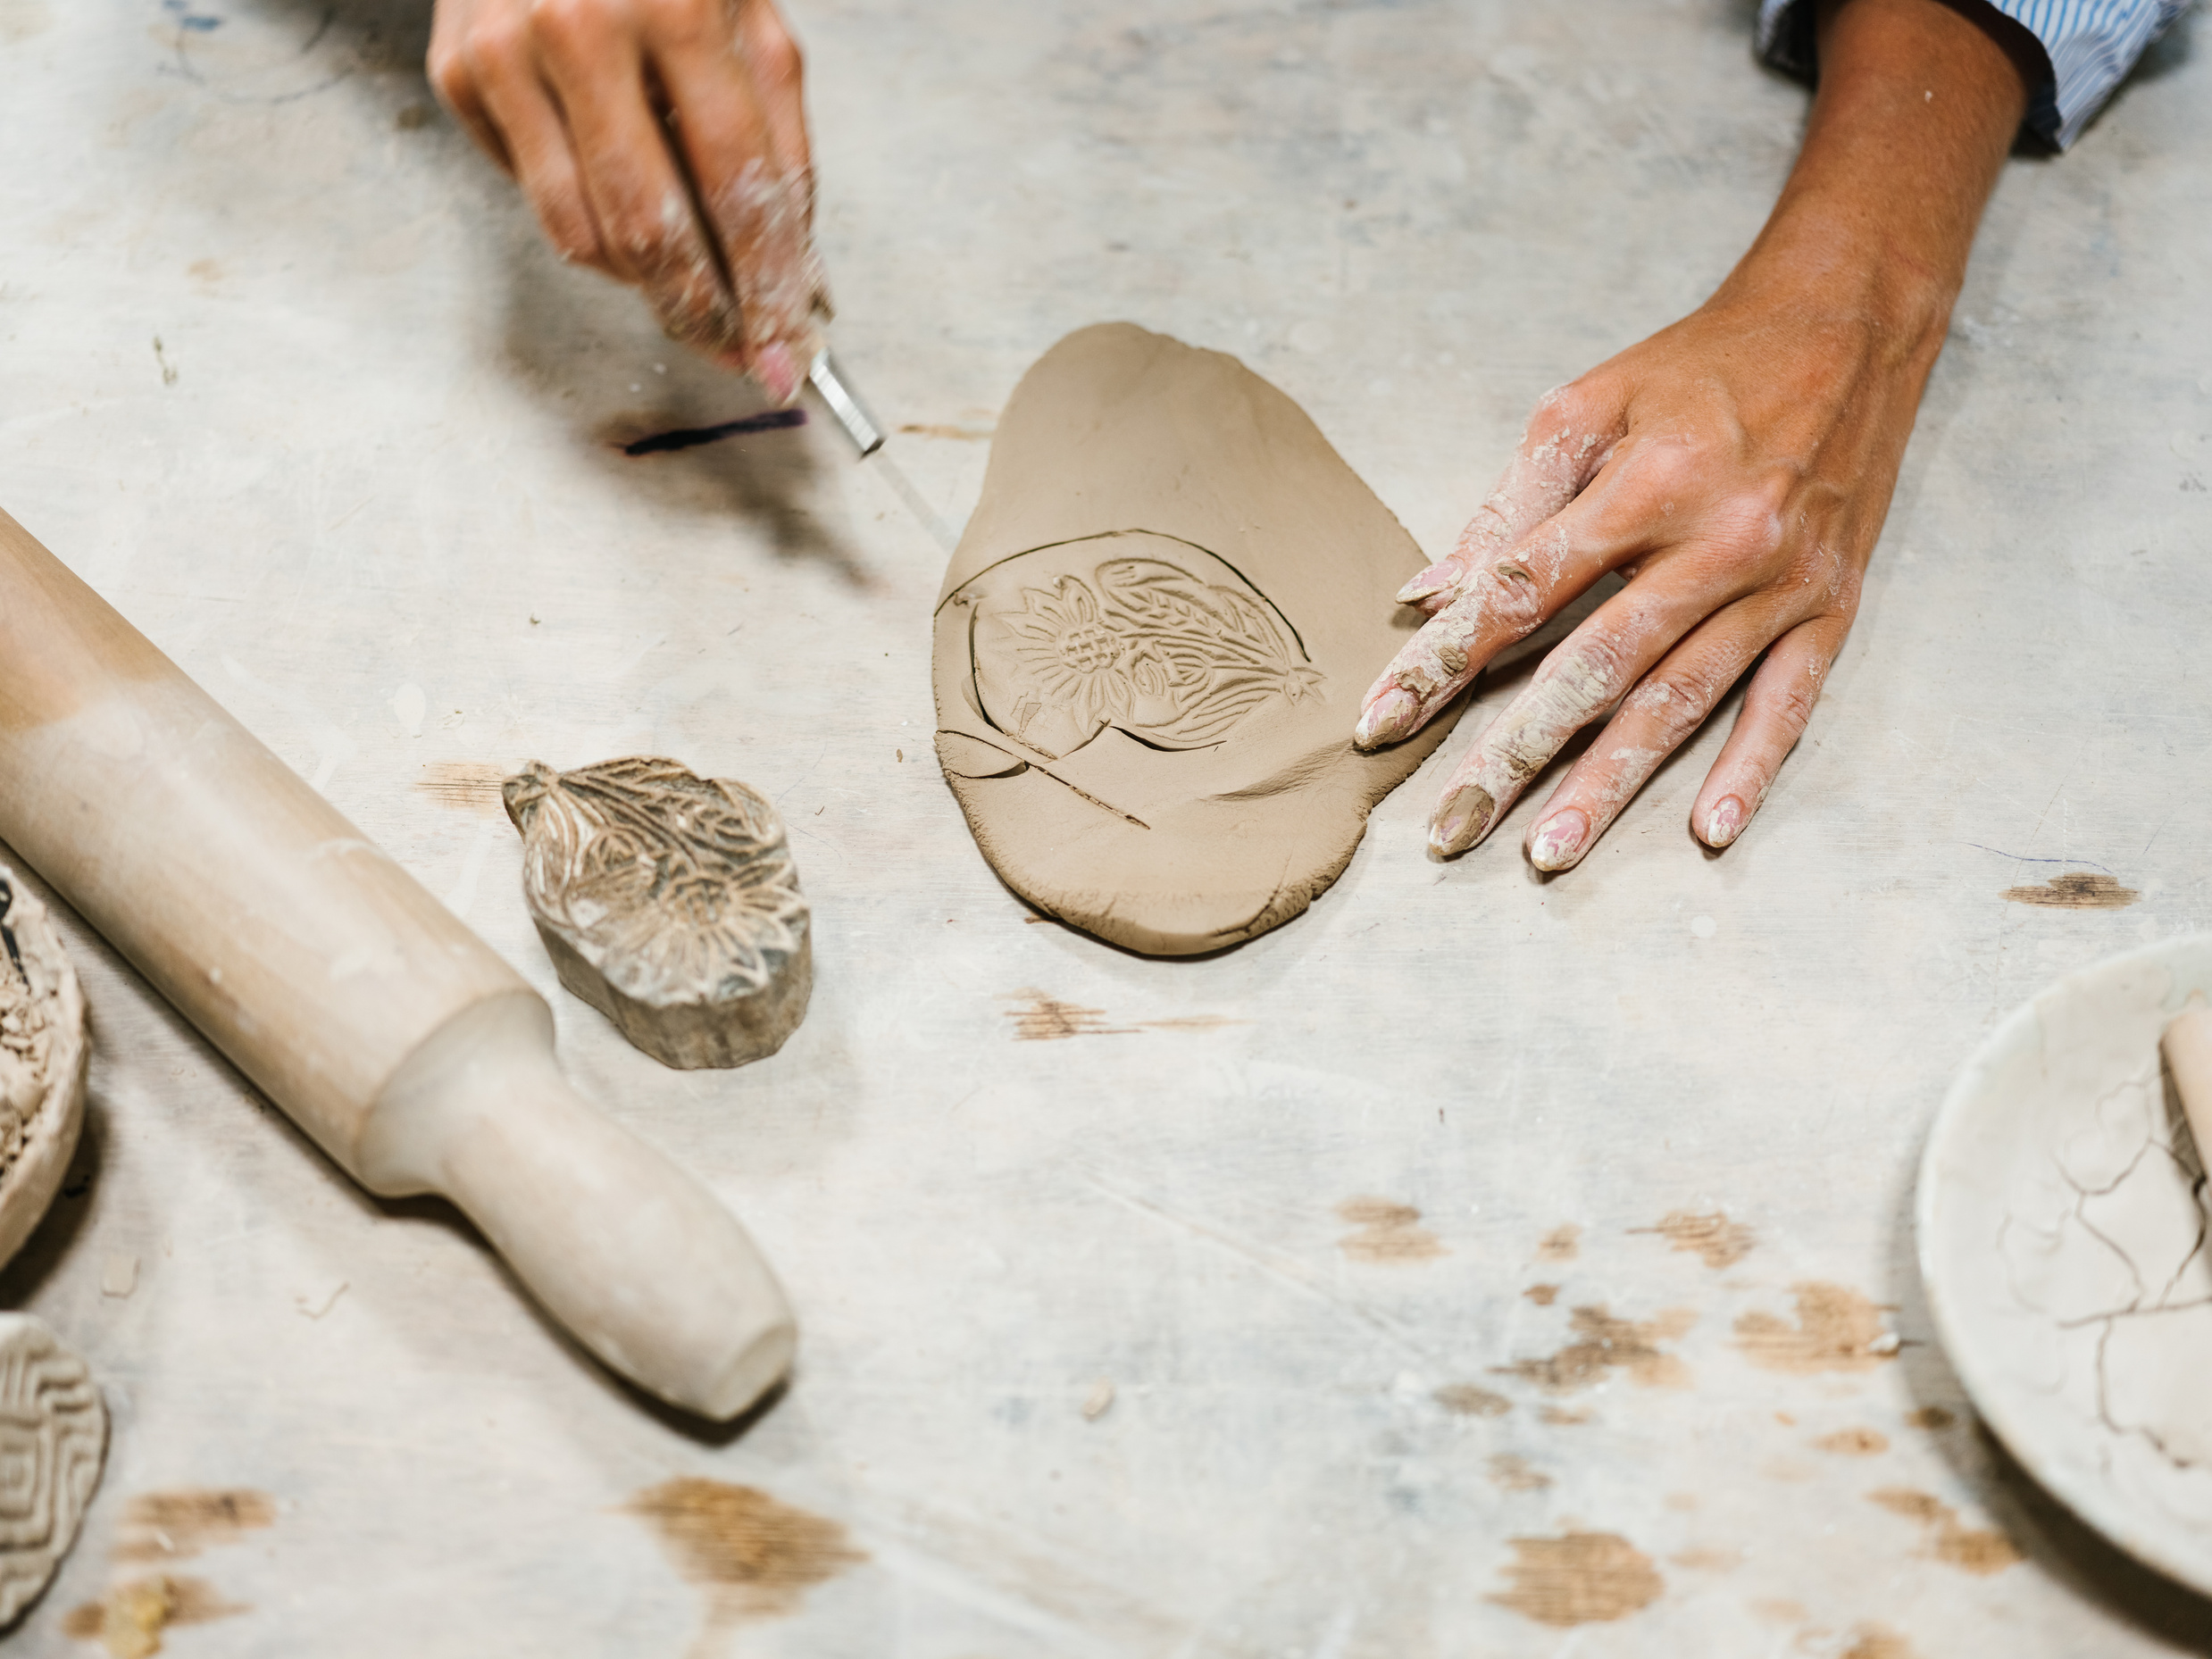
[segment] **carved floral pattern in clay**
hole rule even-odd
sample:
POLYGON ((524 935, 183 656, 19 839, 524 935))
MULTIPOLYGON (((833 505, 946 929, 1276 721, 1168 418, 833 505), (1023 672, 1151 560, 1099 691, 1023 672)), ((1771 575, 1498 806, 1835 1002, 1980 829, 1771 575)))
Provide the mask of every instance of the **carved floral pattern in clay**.
POLYGON ((1210 583, 1164 561, 1125 559, 1100 563, 1089 581, 1063 574, 1051 588, 1022 588, 1020 610, 1002 609, 979 620, 975 645, 979 658, 988 654, 1012 704, 1000 716, 1002 728, 1055 757, 1081 746, 1110 724, 1157 748, 1187 749, 1215 745, 1248 715, 1278 699, 1295 704, 1323 679, 1273 608, 1248 594, 1210 583))

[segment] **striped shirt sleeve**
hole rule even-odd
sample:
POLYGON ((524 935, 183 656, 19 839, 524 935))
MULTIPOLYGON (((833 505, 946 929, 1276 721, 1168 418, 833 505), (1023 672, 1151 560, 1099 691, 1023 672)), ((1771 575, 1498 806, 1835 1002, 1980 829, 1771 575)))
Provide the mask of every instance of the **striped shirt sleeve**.
MULTIPOLYGON (((2032 96, 2026 123, 2059 149, 2068 148, 2151 42, 2192 4, 2194 0, 1988 0, 1994 9, 2021 23, 2042 43, 2053 73, 2032 96)), ((1766 61, 1788 71, 1809 77, 1815 72, 1811 0, 1761 0, 1757 35, 1758 52, 1766 61)))

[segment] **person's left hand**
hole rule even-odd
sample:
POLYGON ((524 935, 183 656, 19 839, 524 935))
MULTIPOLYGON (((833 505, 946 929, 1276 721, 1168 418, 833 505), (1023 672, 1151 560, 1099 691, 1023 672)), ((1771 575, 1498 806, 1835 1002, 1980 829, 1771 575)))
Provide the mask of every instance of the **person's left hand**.
POLYGON ((1496 718, 1448 779, 1430 829, 1432 850, 1448 856, 1477 845, 1576 730, 1618 707, 1604 731, 1569 771, 1531 828, 1525 851, 1540 871, 1575 865, 1641 786, 1764 652, 1740 716, 1690 812, 1691 831, 1714 849, 1729 846, 1757 811, 1807 720, 1850 625, 1947 306, 1907 327, 1881 326, 1881 309, 1837 284, 1836 268, 1752 258, 1701 310, 1541 400, 1512 464, 1450 556, 1419 574, 1398 596, 1432 613, 1365 696, 1355 738, 1365 748, 1404 738, 1451 701, 1499 650, 1530 634, 1610 571, 1629 581, 1548 654, 1531 684, 1496 718))

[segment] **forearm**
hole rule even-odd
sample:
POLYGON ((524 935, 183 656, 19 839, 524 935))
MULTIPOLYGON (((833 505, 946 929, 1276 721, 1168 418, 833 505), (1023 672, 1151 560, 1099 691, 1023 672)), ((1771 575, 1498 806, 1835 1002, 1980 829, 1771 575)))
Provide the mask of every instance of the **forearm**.
POLYGON ((2019 26, 1974 0, 1824 0, 1818 16, 1819 86, 1799 158, 1765 229, 1722 292, 1781 280, 1828 296, 1880 324, 1901 346, 1940 346, 1980 217, 2025 111, 2029 85, 2041 71, 2040 47, 2019 26))

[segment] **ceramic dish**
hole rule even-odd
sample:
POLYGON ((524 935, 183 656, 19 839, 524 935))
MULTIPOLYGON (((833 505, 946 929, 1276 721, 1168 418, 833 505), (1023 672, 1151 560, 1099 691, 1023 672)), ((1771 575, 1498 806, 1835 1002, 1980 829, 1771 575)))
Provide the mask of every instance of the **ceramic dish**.
POLYGON ((1955 1368, 1990 1427, 2039 1481, 2121 1548, 2203 1593, 2212 1594, 2212 1281, 2199 1155, 2164 1077, 2157 1042, 2193 990, 2212 995, 2212 936, 2191 936, 2120 955, 2062 980, 2007 1017, 1966 1064, 1944 1101, 1923 1159, 1916 1200, 1918 1255, 1938 1332, 1955 1368))

